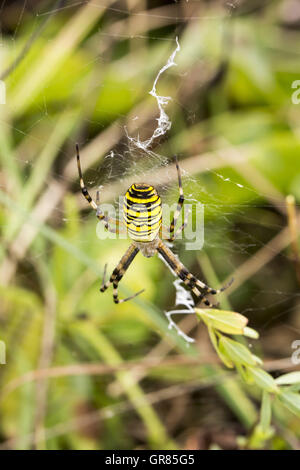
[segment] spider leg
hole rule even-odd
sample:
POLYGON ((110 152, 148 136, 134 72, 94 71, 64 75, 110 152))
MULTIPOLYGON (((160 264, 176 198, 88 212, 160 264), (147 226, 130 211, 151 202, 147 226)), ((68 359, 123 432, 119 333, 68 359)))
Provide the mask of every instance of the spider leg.
POLYGON ((175 227, 179 217, 184 201, 184 195, 182 185, 182 181, 180 168, 178 162, 176 155, 175 157, 175 162, 177 171, 178 179, 179 193, 179 197, 177 205, 177 207, 173 216, 169 229, 168 228, 169 236, 168 241, 174 241, 174 240, 179 232, 183 230, 186 225, 185 226, 185 222, 180 228, 178 232, 178 229, 174 235, 174 233, 175 227))
POLYGON ((207 294, 215 295, 223 291, 229 287, 233 281, 233 279, 225 286, 219 289, 214 289, 208 286, 204 283, 197 279, 193 274, 189 272, 183 264, 178 260, 170 249, 160 240, 157 249, 158 252, 163 258, 174 273, 183 281, 186 286, 190 288, 195 295, 208 307, 217 307, 217 305, 211 304, 206 297, 207 294), (199 289, 203 289, 202 293, 199 289))
POLYGON ((205 293, 208 294, 215 295, 220 293, 224 291, 228 288, 230 287, 234 280, 234 278, 230 278, 232 279, 225 285, 218 289, 214 289, 208 286, 199 280, 195 278, 196 280, 196 285, 201 288, 204 289, 205 293))
POLYGON ((109 280, 105 282, 105 277, 106 269, 107 265, 105 265, 103 279, 100 291, 103 292, 113 283, 113 299, 116 304, 122 303, 132 299, 143 292, 145 289, 139 291, 131 296, 124 299, 119 299, 118 294, 118 285, 123 276, 139 251, 139 250, 133 243, 128 249, 116 267, 113 271, 111 276, 109 280))
POLYGON ((100 201, 99 191, 97 191, 97 203, 92 199, 84 182, 82 172, 80 160, 79 147, 76 143, 77 164, 80 182, 81 191, 83 195, 90 205, 96 212, 96 215, 99 220, 103 221, 107 230, 113 233, 117 233, 117 230, 113 228, 110 224, 115 224, 117 228, 119 222, 115 219, 109 218, 102 212, 99 205, 100 201))
POLYGON ((186 215, 185 214, 184 222, 176 231, 172 236, 173 237, 169 237, 169 229, 164 226, 161 226, 160 237, 161 238, 165 239, 169 242, 173 242, 183 230, 184 230, 188 223, 188 217, 190 213, 190 211, 189 209, 186 215))
POLYGON ((176 239, 180 233, 184 230, 188 223, 188 219, 190 212, 190 210, 189 209, 184 219, 184 221, 182 225, 178 228, 173 236, 169 241, 172 241, 176 239))
POLYGON ((106 282, 105 281, 107 269, 107 262, 104 267, 103 278, 102 277, 102 282, 100 290, 102 291, 106 290, 104 286, 105 286, 106 282))
POLYGON ((96 213, 97 218, 98 218, 103 221, 107 230, 113 233, 117 233, 118 234, 123 233, 127 233, 124 227, 120 227, 120 222, 118 219, 114 219, 110 218, 103 214, 103 213, 100 206, 100 190, 98 189, 96 193, 96 204, 97 208, 96 213), (115 226, 115 228, 110 227, 110 223, 113 223, 115 226))
POLYGON ((113 299, 116 304, 118 304, 131 300, 141 294, 146 289, 142 289, 134 294, 124 299, 119 299, 118 294, 118 282, 120 281, 114 281, 113 284, 114 289, 113 290, 113 299))

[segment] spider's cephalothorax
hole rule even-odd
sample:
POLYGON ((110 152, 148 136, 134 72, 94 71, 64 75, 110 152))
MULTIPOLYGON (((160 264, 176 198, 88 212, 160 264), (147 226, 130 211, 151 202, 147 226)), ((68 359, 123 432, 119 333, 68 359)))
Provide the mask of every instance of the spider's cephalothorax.
MULTIPOLYGON (((139 295, 143 290, 125 299, 118 299, 118 284, 140 250, 145 257, 150 257, 159 254, 164 260, 170 269, 206 306, 214 307, 205 296, 209 294, 215 295, 225 290, 231 283, 217 290, 208 286, 193 275, 188 270, 162 241, 160 237, 163 228, 168 232, 164 238, 170 242, 174 241, 176 237, 186 226, 186 221, 175 231, 176 226, 184 201, 180 169, 176 158, 176 166, 178 178, 179 196, 177 207, 169 228, 162 227, 162 209, 161 200, 155 188, 147 184, 141 183, 134 183, 128 190, 124 198, 123 211, 123 217, 129 237, 134 241, 123 256, 107 282, 103 281, 99 291, 103 292, 113 283, 113 298, 115 303, 122 303, 139 295)), ((120 233, 122 229, 118 220, 113 219, 104 214, 100 207, 99 191, 97 191, 96 202, 92 199, 84 183, 81 168, 78 144, 76 145, 78 170, 82 194, 95 211, 97 216, 105 225, 106 229, 114 233, 120 233)))
POLYGON ((131 185, 124 197, 123 210, 123 216, 125 224, 127 228, 129 237, 136 242, 136 244, 145 256, 149 257, 155 255, 155 240, 157 240, 162 221, 162 208, 161 199, 154 187, 143 183, 136 183, 131 185), (154 251, 150 251, 152 247, 154 251))

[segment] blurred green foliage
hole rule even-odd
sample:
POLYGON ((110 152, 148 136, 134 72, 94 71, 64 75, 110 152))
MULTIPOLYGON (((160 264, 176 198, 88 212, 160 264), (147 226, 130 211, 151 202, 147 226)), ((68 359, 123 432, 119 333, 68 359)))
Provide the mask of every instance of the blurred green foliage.
MULTIPOLYGON (((262 396, 258 386, 244 384, 236 373, 225 373, 210 345, 206 330, 195 318, 183 319, 183 328, 190 329, 197 342, 189 347, 168 325, 163 313, 175 304, 173 277, 158 258, 148 259, 138 256, 119 287, 123 296, 147 287, 142 296, 119 306, 113 304, 111 290, 101 296, 99 289, 105 262, 110 272, 128 247, 128 240, 97 240, 95 216, 81 199, 74 156, 75 141, 80 143, 89 186, 104 185, 103 202, 115 201, 123 187, 119 172, 105 184, 106 156, 113 148, 121 154, 127 144, 124 125, 135 135, 154 132, 158 108, 149 93, 156 75, 174 49, 177 30, 182 51, 176 57, 177 65, 159 79, 159 94, 173 97, 167 108, 173 124, 167 138, 153 150, 171 159, 176 152, 185 171, 184 194, 205 204, 205 258, 179 244, 174 248, 191 271, 213 284, 235 274, 236 283, 228 297, 222 297, 234 311, 244 313, 262 337, 251 345, 253 353, 268 359, 290 358, 292 341, 299 339, 299 287, 287 243, 267 245, 286 228, 285 195, 292 193, 300 204, 299 105, 292 104, 292 82, 300 77, 299 49, 300 39, 299 22, 293 22, 288 14, 294 7, 292 1, 264 2, 252 11, 250 1, 244 1, 231 19, 218 2, 167 2, 164 7, 144 2, 120 2, 123 14, 95 0, 91 3, 51 13, 53 6, 49 1, 25 10, 18 24, 18 3, 3 8, 1 56, 2 69, 13 63, 44 17, 35 14, 48 11, 49 20, 23 58, 6 79, 7 105, 1 105, 0 150, 1 293, 0 340, 6 341, 6 364, 0 366, 0 448, 99 449, 175 448, 238 447, 288 449, 299 446, 299 392, 297 385, 289 383, 281 401, 271 402, 267 391, 262 396), (104 367, 101 372, 89 373, 88 367, 93 363, 104 367), (51 368, 53 374, 49 378, 40 371, 51 368), (270 406, 275 420, 270 426, 270 406), (73 365, 81 366, 74 374, 73 365)), ((169 202, 177 199, 176 176, 164 186, 164 196, 169 202)), ((262 379, 253 374, 254 383, 262 379)))

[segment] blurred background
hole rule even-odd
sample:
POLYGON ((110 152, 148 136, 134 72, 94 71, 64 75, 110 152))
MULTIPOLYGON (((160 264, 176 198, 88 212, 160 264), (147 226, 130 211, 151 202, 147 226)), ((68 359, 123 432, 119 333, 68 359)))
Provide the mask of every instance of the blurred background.
MULTIPOLYGON (((96 234, 97 218, 80 193, 75 156, 75 143, 79 142, 85 181, 94 196, 100 185, 102 202, 117 204, 118 199, 138 177, 156 185, 164 201, 177 202, 178 194, 177 178, 172 156, 177 155, 184 175, 183 184, 187 201, 199 201, 205 205, 205 241, 202 251, 186 250, 184 241, 174 244, 173 250, 194 274, 216 288, 234 275, 235 283, 220 298, 221 308, 242 313, 259 332, 261 339, 245 343, 264 360, 265 368, 274 375, 299 368, 290 358, 300 344, 299 294, 300 275, 297 239, 298 205, 300 201, 300 97, 297 93, 300 77, 300 9, 297 0, 223 1, 94 0, 90 2, 2 0, 0 7, 1 27, 0 51, 2 103, 0 107, 0 210, 1 232, 0 267, 0 339, 6 345, 6 364, 0 365, 0 449, 160 449, 238 449, 240 436, 248 436, 258 419, 261 394, 256 387, 243 385, 237 375, 221 366, 209 340, 206 328, 192 314, 176 318, 182 330, 196 340, 190 346, 169 327, 164 312, 174 308, 176 292, 172 275, 158 257, 147 259, 138 254, 120 286, 122 298, 145 287, 144 294, 122 305, 113 304, 112 289, 99 294, 104 264, 110 273, 129 245, 128 240, 99 239, 96 234), (147 153, 137 148, 127 135, 144 140, 152 137, 159 114, 156 100, 149 94, 158 73, 176 48, 176 36, 181 44, 173 66, 162 74, 157 83, 157 94, 172 97, 165 109, 173 125, 166 134, 155 140, 147 153), (285 204, 287 194, 295 197, 295 212, 285 204)), ((299 419, 276 404, 274 411, 275 434, 266 446, 270 449, 299 449, 300 429, 299 419)))

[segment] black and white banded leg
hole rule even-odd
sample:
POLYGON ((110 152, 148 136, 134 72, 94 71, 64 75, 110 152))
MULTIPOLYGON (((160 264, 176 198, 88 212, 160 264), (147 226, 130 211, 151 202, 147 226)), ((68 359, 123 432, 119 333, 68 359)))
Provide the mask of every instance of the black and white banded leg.
POLYGON ((97 218, 104 223, 107 230, 113 233, 117 233, 117 229, 112 226, 118 227, 118 233, 119 231, 119 221, 106 216, 101 210, 99 205, 100 203, 100 198, 99 191, 97 191, 97 202, 94 201, 90 195, 84 182, 81 167, 80 160, 79 147, 76 143, 77 163, 81 190, 83 195, 93 209, 95 210, 97 218))
POLYGON ((175 162, 177 171, 178 179, 179 193, 179 197, 177 205, 177 207, 174 214, 168 230, 169 234, 168 233, 169 236, 168 241, 173 242, 176 237, 180 231, 182 231, 185 227, 187 222, 185 220, 184 222, 180 228, 174 233, 177 222, 184 203, 184 195, 183 191, 181 173, 177 158, 175 155, 175 162))
POLYGON ((173 253, 164 243, 160 241, 158 245, 157 251, 163 258, 167 264, 176 275, 183 281, 186 286, 190 288, 200 301, 202 301, 206 306, 215 308, 218 305, 211 304, 205 295, 215 295, 221 293, 229 287, 233 281, 233 279, 225 286, 219 289, 214 289, 210 287, 201 281, 196 278, 193 274, 189 272, 183 264, 177 259, 173 253))
POLYGON ((113 283, 113 299, 116 304, 122 303, 126 301, 130 300, 142 293, 145 289, 139 291, 131 296, 124 299, 119 299, 118 294, 118 285, 123 276, 139 251, 139 250, 133 243, 128 249, 116 267, 113 271, 110 278, 106 283, 105 281, 106 265, 105 267, 103 281, 101 286, 100 291, 103 292, 113 283))

